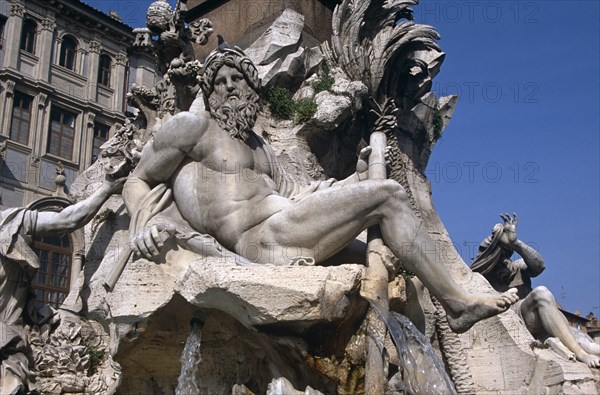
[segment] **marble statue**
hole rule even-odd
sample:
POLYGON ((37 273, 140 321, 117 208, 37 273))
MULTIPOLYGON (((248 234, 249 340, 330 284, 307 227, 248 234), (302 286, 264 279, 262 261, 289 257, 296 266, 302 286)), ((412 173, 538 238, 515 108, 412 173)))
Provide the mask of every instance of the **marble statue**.
POLYGON ((518 221, 517 215, 502 214, 503 223, 499 223, 494 226, 492 233, 480 245, 478 254, 471 266, 472 271, 482 273, 496 291, 503 292, 510 288, 516 288, 520 300, 512 307, 519 315, 534 338, 543 341, 551 337, 558 338, 563 345, 574 354, 576 359, 586 364, 590 367, 600 368, 600 354, 584 340, 580 342, 575 338, 565 317, 558 309, 557 304, 551 292, 545 286, 538 286, 532 289, 531 278, 540 275, 545 269, 544 261, 538 252, 517 238, 516 229, 518 221), (510 259, 514 252, 520 255, 520 259, 514 260, 510 259))
POLYGON ((204 59, 198 57, 213 31, 210 20, 193 21, 185 0, 170 6, 166 0, 155 0, 149 8, 146 28, 137 29, 134 50, 154 54, 160 79, 151 86, 134 85, 126 97, 134 109, 103 148, 101 157, 71 184, 70 193, 80 201, 94 193, 106 172, 115 178, 128 176, 120 199, 111 199, 103 206, 109 213, 100 226, 86 226, 82 234, 86 264, 67 300, 78 300, 85 309, 70 308, 71 315, 61 314, 60 324, 33 326, 27 335, 31 370, 40 393, 188 393, 187 384, 203 393, 364 393, 381 395, 395 391, 451 393, 448 386, 433 392, 418 389, 435 387, 431 368, 432 347, 402 339, 397 312, 411 316, 442 356, 457 393, 597 393, 600 370, 558 357, 552 350, 530 346, 534 340, 510 306, 518 301, 518 291, 505 288, 498 294, 482 276, 467 269, 435 209, 426 169, 431 154, 457 104, 458 96, 437 97, 430 89, 445 57, 434 27, 413 22, 412 11, 418 0, 340 0, 332 13, 332 38, 319 46, 309 38, 311 18, 319 15, 287 9, 251 44, 258 30, 234 42, 227 28, 236 20, 219 6, 212 15, 225 17, 213 26, 230 40, 204 59), (263 88, 268 99, 273 89, 287 90, 293 103, 311 105, 302 118, 281 120, 259 98, 263 88), (499 316, 473 324, 503 311, 499 316), (412 298, 424 303, 412 306, 412 298))
POLYGON ((0 370, 0 394, 13 394, 28 389, 33 391, 27 353, 27 343, 24 324, 40 324, 54 320, 54 311, 47 306, 39 310, 35 310, 31 294, 30 284, 39 267, 39 260, 31 247, 32 239, 40 237, 65 234, 82 227, 92 219, 107 199, 122 188, 124 180, 117 180, 107 177, 103 185, 86 199, 66 208, 60 212, 47 212, 31 210, 24 208, 12 208, 0 212, 0 346, 1 363, 0 370))
POLYGON ((165 241, 184 223, 199 233, 213 237, 220 246, 256 263, 286 265, 300 258, 304 261, 321 263, 340 251, 368 226, 380 225, 385 243, 402 262, 420 278, 447 310, 450 325, 456 332, 465 332, 476 322, 507 310, 518 298, 512 290, 493 296, 468 293, 456 284, 443 264, 427 254, 433 243, 410 208, 403 186, 392 180, 375 181, 367 179, 366 170, 370 147, 363 150, 358 161, 356 173, 341 181, 330 180, 313 183, 303 191, 285 172, 266 141, 252 131, 259 107, 258 88, 260 84, 254 63, 238 48, 219 48, 208 56, 204 64, 201 85, 208 111, 196 112, 182 111, 165 123, 143 150, 138 165, 125 184, 123 195, 128 210, 134 218, 147 208, 140 204, 152 189, 162 184, 171 185, 175 203, 169 215, 162 215, 160 220, 141 228, 133 235, 130 243, 136 253, 149 259, 158 256, 165 241))

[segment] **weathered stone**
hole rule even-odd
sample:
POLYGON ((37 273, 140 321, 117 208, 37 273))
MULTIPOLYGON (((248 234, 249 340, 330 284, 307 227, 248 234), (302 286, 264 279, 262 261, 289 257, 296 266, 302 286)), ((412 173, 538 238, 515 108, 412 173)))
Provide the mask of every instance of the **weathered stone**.
POLYGON ((304 16, 289 8, 284 10, 281 16, 277 18, 264 34, 253 43, 245 52, 257 65, 266 65, 278 59, 283 58, 297 50, 304 25, 304 16))
POLYGON ((305 52, 304 48, 300 48, 295 52, 288 55, 284 58, 278 59, 265 65, 257 66, 262 83, 263 86, 294 86, 305 77, 306 71, 304 64, 305 56, 305 52))
POLYGON ((294 87, 299 85, 306 77, 314 72, 323 59, 319 48, 304 49, 302 39, 302 30, 304 26, 304 17, 288 7, 273 23, 264 34, 245 50, 246 54, 256 65, 263 86, 283 86, 294 87))
POLYGON ((356 265, 345 265, 333 267, 311 267, 259 265, 243 266, 238 265, 230 258, 200 258, 187 251, 179 250, 166 253, 165 260, 171 263, 159 265, 142 259, 129 264, 112 293, 106 294, 101 284, 106 271, 115 260, 115 252, 107 254, 91 283, 92 292, 88 300, 89 311, 102 314, 108 307, 112 318, 116 322, 131 323, 145 320, 172 299, 174 294, 179 294, 195 307, 216 309, 226 312, 245 325, 257 325, 296 321, 313 322, 339 320, 346 316, 351 303, 347 296, 357 291, 363 267, 356 265), (140 292, 145 297, 139 298, 140 292))
POLYGON ((317 112, 313 115, 314 125, 320 129, 325 130, 333 130, 352 115, 352 103, 349 97, 339 96, 326 91, 318 93, 315 97, 315 100, 318 106, 317 112))
POLYGON ((292 99, 296 101, 304 99, 312 99, 315 95, 315 90, 313 85, 319 80, 318 74, 314 74, 306 80, 303 84, 295 93, 292 99))

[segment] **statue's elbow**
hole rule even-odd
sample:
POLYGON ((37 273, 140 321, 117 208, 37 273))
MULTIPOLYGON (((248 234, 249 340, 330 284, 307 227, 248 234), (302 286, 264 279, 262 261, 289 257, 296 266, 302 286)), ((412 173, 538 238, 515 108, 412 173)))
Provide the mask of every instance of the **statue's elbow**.
POLYGON ((530 276, 532 277, 536 277, 538 276, 545 270, 545 266, 544 261, 540 259, 536 264, 534 268, 530 269, 531 273, 530 276))

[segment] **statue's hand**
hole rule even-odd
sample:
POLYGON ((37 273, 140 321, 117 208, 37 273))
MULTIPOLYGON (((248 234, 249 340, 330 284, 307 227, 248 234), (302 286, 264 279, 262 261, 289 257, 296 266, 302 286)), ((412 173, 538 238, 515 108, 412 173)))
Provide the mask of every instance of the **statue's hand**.
POLYGON ((507 213, 505 214, 500 214, 500 215, 504 222, 504 232, 500 238, 500 242, 501 246, 507 249, 513 250, 515 245, 517 241, 516 228, 518 222, 518 218, 515 212, 512 217, 507 213))
POLYGON ((109 174, 106 174, 103 186, 103 188, 107 189, 110 195, 121 192, 125 183, 127 179, 127 177, 122 177, 116 178, 109 174))
POLYGON ((359 181, 362 181, 368 179, 368 159, 373 149, 369 146, 367 146, 360 151, 359 156, 356 167, 356 171, 358 176, 359 181))
MULTIPOLYGON (((358 176, 359 181, 362 181, 368 179, 368 174, 369 164, 368 160, 372 150, 371 145, 363 148, 360 152, 356 167, 356 171, 358 176)), ((387 169, 391 167, 393 161, 392 154, 390 146, 386 146, 384 153, 384 157, 387 169)))
POLYGON ((158 256, 164 244, 170 237, 174 235, 176 230, 174 224, 155 224, 140 231, 129 241, 131 250, 136 254, 150 260, 158 256))

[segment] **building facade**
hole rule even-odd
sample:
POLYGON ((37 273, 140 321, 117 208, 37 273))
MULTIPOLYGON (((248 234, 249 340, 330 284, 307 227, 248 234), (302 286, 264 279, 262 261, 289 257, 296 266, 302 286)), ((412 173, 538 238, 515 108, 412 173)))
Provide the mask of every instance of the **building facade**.
POLYGON ((156 82, 154 60, 148 53, 132 51, 131 46, 135 38, 132 28, 120 21, 117 15, 107 15, 77 0, 0 0, 0 144, 2 151, 2 172, 0 182, 0 208, 25 206, 56 191, 55 179, 58 171, 64 175, 67 188, 79 173, 95 161, 99 153, 99 148, 125 119, 126 93, 131 83, 153 87, 156 82))
MULTIPOLYGON (((126 94, 131 84, 154 86, 157 81, 154 58, 148 51, 132 49, 135 38, 132 28, 121 22, 116 14, 107 15, 77 0, 0 0, 0 209, 25 206, 40 211, 60 211, 72 203, 65 193, 72 181, 99 156, 101 146, 125 120, 126 94)), ((33 246, 40 260, 40 267, 33 283, 38 305, 61 306, 80 274, 84 263, 83 230, 66 235, 35 240, 33 246)))

